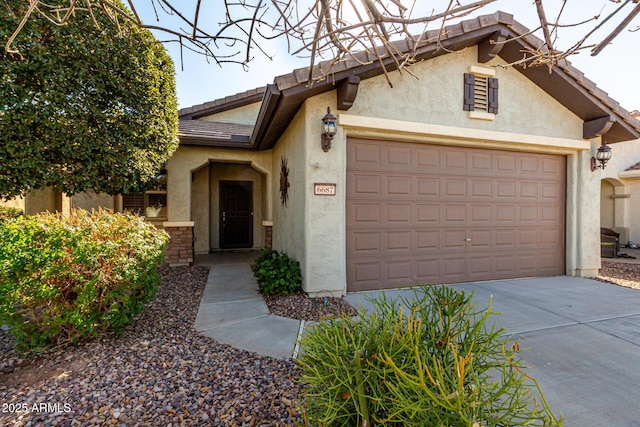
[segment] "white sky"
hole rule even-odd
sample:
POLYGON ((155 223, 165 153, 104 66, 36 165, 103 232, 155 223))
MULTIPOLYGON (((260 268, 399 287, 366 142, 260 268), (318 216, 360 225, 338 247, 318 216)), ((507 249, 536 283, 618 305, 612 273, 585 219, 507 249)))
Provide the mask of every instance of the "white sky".
MULTIPOLYGON (((274 60, 270 61, 258 52, 247 71, 237 64, 224 64, 222 67, 213 63, 207 63, 203 56, 184 52, 182 64, 177 44, 169 44, 167 47, 176 64, 177 89, 180 108, 192 106, 272 83, 274 77, 308 65, 308 59, 292 57, 286 50, 286 45, 281 41, 268 48, 268 53, 274 56, 274 60)), ((629 111, 640 109, 640 84, 636 73, 640 66, 639 49, 640 31, 635 33, 625 31, 609 46, 595 58, 587 50, 570 58, 571 63, 629 111)), ((498 9, 514 15, 514 19, 530 28, 535 27, 537 22, 533 0, 499 0, 471 16, 492 13, 498 9)), ((605 12, 613 10, 620 5, 608 0, 568 0, 566 16, 575 21, 596 15, 604 8, 605 12)), ((567 30, 560 35, 559 43, 572 43, 587 30, 582 29, 572 35, 567 30)), ((417 8, 424 7, 425 11, 438 10, 438 3, 442 0, 417 0, 417 8)), ((544 4, 547 11, 547 17, 552 21, 554 8, 560 7, 562 0, 545 0, 544 4)), ((200 20, 208 19, 212 22, 220 21, 214 10, 201 14, 200 20)), ((637 17, 629 28, 640 26, 640 17, 637 17)), ((602 39, 602 33, 593 38, 593 43, 602 39)), ((167 38, 163 34, 157 34, 160 39, 167 38)), ((139 10, 144 14, 144 7, 139 6, 139 10)), ((617 25, 618 17, 612 25, 617 25)), ((624 10, 630 10, 631 4, 624 10)))

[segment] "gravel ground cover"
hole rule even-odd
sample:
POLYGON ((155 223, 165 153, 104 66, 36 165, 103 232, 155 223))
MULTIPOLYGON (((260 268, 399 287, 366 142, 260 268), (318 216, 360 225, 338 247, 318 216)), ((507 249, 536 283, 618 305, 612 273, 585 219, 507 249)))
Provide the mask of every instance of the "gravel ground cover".
POLYGON ((620 263, 603 260, 599 276, 599 279, 602 280, 619 285, 636 289, 640 289, 640 264, 636 263, 620 263))
POLYGON ((153 301, 121 337, 107 337, 71 348, 54 350, 44 354, 22 357, 5 331, 0 331, 0 426, 92 426, 96 425, 149 426, 293 426, 299 418, 294 407, 299 390, 294 382, 297 369, 293 361, 268 358, 227 346, 195 333, 193 326, 208 272, 204 267, 183 267, 162 270, 163 280, 153 301))
POLYGON ((357 310, 344 300, 336 297, 320 298, 309 298, 305 293, 300 293, 288 296, 264 296, 264 299, 271 313, 279 316, 293 318, 293 319, 318 321, 328 318, 336 318, 344 316, 351 317, 357 315, 357 310))
MULTIPOLYGON (((0 426, 86 426, 103 425, 138 426, 294 426, 300 419, 294 405, 300 389, 293 382, 298 369, 291 360, 278 360, 235 349, 198 334, 192 329, 208 273, 205 267, 183 267, 162 270, 163 279, 155 299, 121 337, 109 337, 65 349, 55 349, 44 354, 25 356, 20 354, 6 331, 0 331, 0 426)), ((355 309, 340 298, 316 299, 297 294, 289 297, 266 297, 266 301, 273 314, 307 320, 355 314, 355 309)), ((599 279, 640 290, 640 264, 628 264, 604 261, 599 279)))

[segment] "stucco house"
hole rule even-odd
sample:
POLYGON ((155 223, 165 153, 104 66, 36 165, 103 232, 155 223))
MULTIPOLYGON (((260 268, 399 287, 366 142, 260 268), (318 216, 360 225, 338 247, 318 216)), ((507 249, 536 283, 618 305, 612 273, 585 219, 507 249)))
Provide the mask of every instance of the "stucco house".
POLYGON ((630 242, 640 245, 640 164, 640 140, 621 142, 614 145, 615 154, 601 173, 601 180, 600 221, 601 227, 612 229, 620 234, 619 238, 622 248, 630 242))
POLYGON ((309 85, 305 68, 275 79, 272 85, 180 111, 181 146, 168 163, 168 225, 192 226, 196 254, 227 248, 272 245, 301 261, 305 291, 311 294, 341 294, 347 291, 395 287, 416 280, 441 283, 549 275, 595 276, 600 268, 599 242, 601 175, 610 169, 591 171, 590 160, 604 138, 612 147, 614 160, 618 143, 640 137, 640 123, 567 62, 548 68, 500 67, 521 58, 524 46, 536 48, 542 43, 506 13, 496 13, 447 27, 440 50, 435 42, 436 34, 429 34, 418 50, 422 62, 412 66, 413 76, 393 70, 391 89, 376 62, 345 61, 335 68, 328 79, 309 85), (328 107, 337 118, 337 131, 329 151, 322 151, 321 124, 328 107), (518 37, 507 43, 491 43, 518 37))
MULTIPOLYGON (((619 156, 617 146, 640 137, 640 123, 566 61, 552 67, 502 67, 521 59, 525 48, 539 48, 543 43, 506 13, 499 12, 449 25, 438 40, 439 32, 429 32, 417 48, 400 41, 398 50, 415 48, 421 61, 411 66, 411 74, 395 70, 391 61, 387 64, 393 88, 388 83, 379 64, 367 55, 339 63, 326 79, 309 84, 307 68, 277 78, 270 85, 179 111, 181 144, 166 166, 167 187, 158 195, 166 204, 158 221, 173 237, 166 259, 173 264, 193 262, 193 255, 228 249, 272 247, 286 252, 301 263, 304 290, 311 295, 341 295, 348 291, 398 287, 417 279, 432 284, 550 275, 596 276, 600 267, 601 178, 614 168, 591 170, 591 158, 604 140, 613 148, 612 165, 619 156), (329 110, 336 119, 336 131, 329 149, 323 146, 322 123, 329 110)), ((123 197, 106 201, 118 210, 128 208, 123 197)))

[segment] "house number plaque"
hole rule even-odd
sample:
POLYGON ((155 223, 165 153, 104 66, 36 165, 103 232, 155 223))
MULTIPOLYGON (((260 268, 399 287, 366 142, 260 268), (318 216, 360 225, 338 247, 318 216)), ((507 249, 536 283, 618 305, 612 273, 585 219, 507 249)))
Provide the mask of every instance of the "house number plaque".
POLYGON ((314 195, 331 196, 335 196, 336 194, 336 184, 328 183, 315 183, 314 186, 314 195))

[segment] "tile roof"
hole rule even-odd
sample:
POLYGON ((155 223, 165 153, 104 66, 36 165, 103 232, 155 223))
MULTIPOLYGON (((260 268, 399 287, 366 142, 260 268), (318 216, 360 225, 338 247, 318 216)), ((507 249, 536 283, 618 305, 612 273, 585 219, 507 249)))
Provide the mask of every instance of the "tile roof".
POLYGON ((639 162, 635 164, 626 169, 625 171, 631 171, 640 170, 640 162, 639 162))
POLYGON ((192 145, 194 144, 203 145, 222 145, 236 147, 246 146, 250 141, 254 126, 250 125, 187 119, 181 119, 179 122, 179 128, 178 135, 182 144, 192 145))
POLYGON ((266 85, 265 86, 242 92, 212 101, 197 105, 181 109, 177 112, 180 118, 196 118, 239 107, 240 106, 260 101, 265 91, 266 85))
MULTIPOLYGON (((381 75, 383 70, 377 59, 369 52, 357 52, 351 57, 334 64, 323 62, 314 67, 312 76, 321 78, 326 68, 331 65, 326 77, 310 84, 308 67, 297 69, 288 74, 276 77, 273 84, 179 111, 181 119, 194 119, 262 100, 261 108, 251 139, 251 148, 266 149, 273 147, 306 99, 337 88, 340 83, 353 76, 365 79, 381 75)), ((640 138, 640 121, 600 89, 567 61, 561 61, 550 70, 546 67, 528 67, 514 66, 515 69, 587 123, 605 117, 612 117, 614 122, 606 136, 609 143, 640 138)), ((522 59, 522 50, 544 48, 544 42, 530 33, 528 29, 513 19, 512 15, 502 12, 489 15, 484 15, 445 27, 443 31, 428 31, 414 47, 410 41, 404 40, 393 43, 398 51, 415 51, 417 61, 429 59, 484 42, 498 31, 507 33, 507 41, 498 54, 508 64, 522 59)), ((385 62, 388 71, 395 69, 395 61, 386 57, 385 62)))

